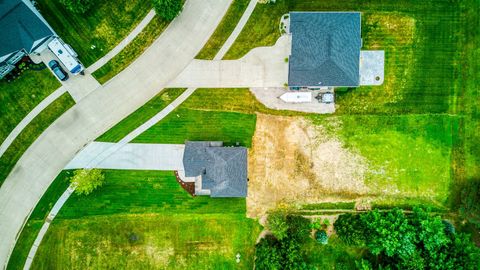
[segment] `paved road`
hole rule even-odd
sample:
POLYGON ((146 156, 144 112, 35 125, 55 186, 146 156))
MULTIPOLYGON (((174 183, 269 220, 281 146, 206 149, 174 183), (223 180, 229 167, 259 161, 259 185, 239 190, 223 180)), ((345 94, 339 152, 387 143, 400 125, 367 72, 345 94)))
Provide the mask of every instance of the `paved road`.
POLYGON ((184 170, 183 163, 183 155, 185 146, 182 144, 151 144, 131 143, 123 145, 122 147, 99 162, 90 166, 91 161, 101 153, 115 145, 117 143, 96 142, 92 142, 77 155, 64 169, 94 168, 109 169, 144 170, 161 170, 165 171, 184 170))
POLYGON ((240 59, 236 60, 193 60, 182 73, 169 84, 170 87, 201 87, 210 88, 233 87, 283 87, 288 81, 288 61, 284 61, 290 55, 291 45, 291 40, 289 35, 284 35, 278 40, 274 46, 256 48, 240 59))
POLYGON ((21 158, 0 189, 0 265, 5 265, 14 246, 17 235, 31 212, 52 181, 74 156, 79 151, 86 145, 148 101, 163 88, 184 69, 200 50, 213 32, 230 5, 232 0, 221 1, 213 0, 188 0, 181 15, 172 22, 163 34, 133 63, 116 77, 87 96, 53 123, 29 148, 21 158))

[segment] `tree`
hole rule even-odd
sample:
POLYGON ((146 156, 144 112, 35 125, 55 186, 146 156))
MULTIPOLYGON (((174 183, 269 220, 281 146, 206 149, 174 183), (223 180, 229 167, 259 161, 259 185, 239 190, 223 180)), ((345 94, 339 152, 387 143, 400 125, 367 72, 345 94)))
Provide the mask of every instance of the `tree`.
POLYGON ((76 186, 75 192, 80 195, 87 195, 91 193, 96 189, 104 184, 105 177, 101 170, 95 169, 84 169, 82 170, 76 170, 73 176, 70 180, 71 183, 76 186))
POLYGON ((94 2, 93 0, 60 0, 60 4, 61 2, 66 8, 68 10, 75 13, 82 14, 86 13, 92 6, 94 2))
POLYGON ((285 213, 281 211, 276 211, 269 214, 267 220, 267 225, 266 223, 268 229, 276 238, 280 240, 286 237, 287 236, 288 226, 286 219, 286 213, 285 213))
POLYGON ((341 214, 338 218, 334 223, 334 227, 340 239, 347 244, 352 245, 356 245, 360 246, 365 244, 365 226, 360 217, 360 215, 355 215, 348 213, 346 214, 341 214))
POLYGON ((360 217, 366 227, 367 241, 367 245, 373 254, 376 255, 383 253, 390 257, 398 256, 403 259, 406 259, 414 253, 416 248, 415 243, 415 231, 413 226, 409 224, 407 219, 401 210, 395 208, 394 210, 382 213, 377 210, 368 212, 360 217))
POLYGON ((301 216, 293 215, 287 215, 286 220, 288 227, 287 233, 289 237, 289 238, 293 239, 298 242, 303 242, 310 237, 310 221, 307 219, 301 216))
POLYGON ((260 270, 267 269, 271 270, 282 269, 281 265, 282 255, 280 249, 280 245, 279 241, 272 236, 268 235, 265 238, 261 239, 259 243, 256 245, 255 254, 255 268, 260 270))
POLYGON ((441 248, 446 246, 450 242, 450 238, 446 235, 445 225, 442 221, 439 216, 433 217, 427 212, 420 208, 414 208, 414 212, 411 219, 411 223, 415 228, 418 240, 420 241, 427 253, 435 259, 436 255, 441 248))
POLYGON ((157 15, 158 15, 162 18, 168 21, 171 21, 181 12, 182 8, 182 0, 152 0, 153 2, 153 6, 155 10, 157 15))

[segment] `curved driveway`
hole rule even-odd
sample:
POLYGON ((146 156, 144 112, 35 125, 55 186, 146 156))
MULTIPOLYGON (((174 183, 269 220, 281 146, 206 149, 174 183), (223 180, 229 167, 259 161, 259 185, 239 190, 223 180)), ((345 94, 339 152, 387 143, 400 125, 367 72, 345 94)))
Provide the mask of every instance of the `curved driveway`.
POLYGON ((200 50, 213 32, 227 10, 232 0, 188 0, 181 15, 171 23, 164 33, 152 45, 148 50, 126 69, 109 82, 94 91, 58 119, 32 144, 19 161, 0 189, 0 265, 5 265, 17 237, 24 223, 39 200, 53 180, 83 146, 93 140, 149 100, 182 71, 200 50))

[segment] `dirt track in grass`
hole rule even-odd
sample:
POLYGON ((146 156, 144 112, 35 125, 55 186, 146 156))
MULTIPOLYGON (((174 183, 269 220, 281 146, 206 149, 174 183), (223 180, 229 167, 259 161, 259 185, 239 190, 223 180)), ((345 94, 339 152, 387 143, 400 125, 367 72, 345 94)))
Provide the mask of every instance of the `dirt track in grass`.
POLYGON ((283 117, 259 114, 257 118, 256 131, 253 139, 252 148, 249 154, 249 192, 247 200, 247 213, 249 217, 257 217, 280 204, 288 204, 292 203, 301 204, 328 201, 334 198, 353 198, 367 193, 368 189, 363 181, 367 170, 367 162, 363 157, 344 148, 338 139, 330 137, 319 127, 300 117, 283 117))

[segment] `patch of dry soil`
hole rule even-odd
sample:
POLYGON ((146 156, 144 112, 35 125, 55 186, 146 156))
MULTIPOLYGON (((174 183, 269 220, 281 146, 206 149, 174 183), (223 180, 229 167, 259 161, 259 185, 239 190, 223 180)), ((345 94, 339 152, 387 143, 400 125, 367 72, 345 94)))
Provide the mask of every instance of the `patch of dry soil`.
POLYGON ((367 170, 367 163, 361 156, 346 149, 338 139, 327 136, 322 127, 316 126, 304 118, 298 117, 286 117, 258 114, 255 134, 249 156, 249 178, 247 204, 247 213, 249 217, 258 217, 280 204, 300 204, 321 202, 331 200, 332 197, 339 198, 350 198, 365 194, 369 191, 364 182, 364 176, 367 170))

